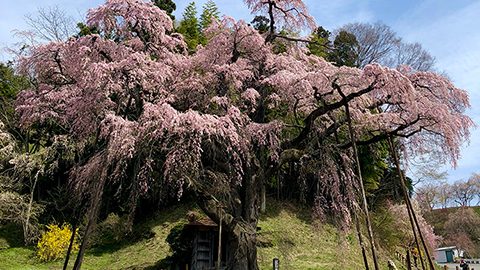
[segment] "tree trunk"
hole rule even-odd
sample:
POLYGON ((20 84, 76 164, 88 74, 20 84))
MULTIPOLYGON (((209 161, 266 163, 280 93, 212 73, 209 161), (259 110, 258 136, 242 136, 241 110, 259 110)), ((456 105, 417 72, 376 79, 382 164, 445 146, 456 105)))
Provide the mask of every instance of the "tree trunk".
POLYGON ((222 226, 227 234, 226 239, 227 243, 226 252, 227 263, 226 261, 227 270, 255 270, 259 269, 257 263, 256 231, 257 222, 255 220, 250 223, 244 221, 242 217, 235 218, 229 213, 224 212, 221 208, 216 206, 220 203, 215 199, 208 199, 200 198, 198 204, 209 217, 219 224, 220 218, 218 217, 222 216, 222 226))
POLYGON ((257 263, 256 235, 256 227, 250 224, 244 223, 237 223, 232 230, 228 230, 228 239, 229 247, 228 245, 229 253, 226 254, 228 258, 227 267, 228 270, 255 270, 259 269, 257 263))
MULTIPOLYGON (((235 183, 230 186, 229 197, 225 197, 222 193, 216 194, 214 189, 199 189, 195 190, 197 197, 197 202, 200 207, 212 220, 218 224, 222 220, 222 226, 226 234, 226 257, 227 259, 226 266, 228 270, 257 270, 256 230, 258 221, 261 201, 261 188, 262 180, 255 174, 251 174, 252 171, 258 173, 258 166, 246 171, 241 187, 235 183)), ((217 179, 222 178, 221 173, 210 171, 204 172, 203 181, 211 182, 217 179)))

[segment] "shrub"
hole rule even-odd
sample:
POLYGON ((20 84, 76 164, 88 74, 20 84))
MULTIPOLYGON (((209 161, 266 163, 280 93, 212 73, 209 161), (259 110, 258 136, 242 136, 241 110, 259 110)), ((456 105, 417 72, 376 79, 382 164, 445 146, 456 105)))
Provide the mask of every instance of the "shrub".
POLYGON ((98 224, 92 235, 89 246, 92 247, 102 246, 115 244, 120 242, 125 239, 128 235, 127 225, 125 217, 121 217, 114 213, 110 213, 107 218, 98 224))
MULTIPOLYGON (((60 227, 55 224, 51 224, 47 226, 47 231, 43 233, 37 245, 37 250, 36 254, 38 258, 42 261, 51 261, 63 258, 66 254, 69 245, 72 232, 71 226, 68 224, 64 224, 60 227)), ((78 230, 77 230, 75 239, 74 243, 72 247, 72 251, 76 251, 79 249, 78 240, 78 230)))

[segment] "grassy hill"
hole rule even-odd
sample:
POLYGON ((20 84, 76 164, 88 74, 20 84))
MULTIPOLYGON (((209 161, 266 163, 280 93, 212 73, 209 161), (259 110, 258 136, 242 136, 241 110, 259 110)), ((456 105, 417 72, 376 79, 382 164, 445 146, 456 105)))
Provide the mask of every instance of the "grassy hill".
MULTIPOLYGON (((271 269, 272 258, 276 257, 280 258, 281 269, 363 269, 362 258, 355 234, 351 232, 343 232, 328 224, 313 226, 310 216, 310 211, 290 204, 271 201, 266 214, 262 216, 259 224, 260 230, 258 236, 259 243, 258 254, 258 261, 261 269, 271 269)), ((176 225, 186 222, 186 214, 193 207, 186 205, 182 205, 163 211, 143 224, 136 226, 135 230, 143 236, 136 240, 122 241, 88 250, 82 269, 142 269, 146 270, 158 269, 158 262, 170 254, 170 249, 165 240, 171 229, 176 225)), ((34 249, 25 247, 17 240, 22 238, 11 226, 0 227, 0 269, 22 270, 61 269, 63 262, 40 263, 34 256, 34 249)), ((389 258, 385 251, 380 251, 382 269, 387 269, 386 263, 389 258)))

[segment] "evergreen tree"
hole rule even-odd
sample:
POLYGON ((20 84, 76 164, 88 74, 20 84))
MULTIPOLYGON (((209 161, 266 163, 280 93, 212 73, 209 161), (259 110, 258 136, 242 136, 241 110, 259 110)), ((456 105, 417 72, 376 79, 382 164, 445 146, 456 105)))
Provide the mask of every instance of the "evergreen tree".
POLYGON ((358 41, 354 35, 346 31, 341 30, 338 34, 335 39, 333 45, 333 50, 331 54, 329 60, 333 62, 338 66, 348 66, 352 67, 356 66, 358 56, 356 48, 358 47, 358 41))
POLYGON ((187 44, 189 51, 194 51, 200 42, 201 36, 199 27, 199 23, 197 17, 197 9, 194 1, 187 6, 183 13, 183 17, 177 30, 177 31, 183 35, 187 44))
POLYGON ((171 0, 152 0, 156 6, 163 10, 169 15, 172 20, 175 20, 175 15, 174 17, 173 13, 176 9, 176 4, 171 0))
POLYGON ((255 18, 251 21, 252 27, 258 31, 262 34, 267 32, 269 30, 270 20, 265 16, 264 16, 258 15, 260 16, 255 16, 255 18))
POLYGON ((202 13, 200 17, 200 26, 202 30, 206 29, 211 23, 213 18, 219 19, 219 13, 218 8, 213 0, 210 0, 204 4, 202 13))
POLYGON ((98 34, 98 30, 93 27, 90 27, 87 25, 81 22, 79 23, 77 23, 78 32, 76 35, 76 37, 81 37, 93 34, 98 34))
POLYGON ((307 46, 311 54, 313 54, 317 56, 320 56, 326 59, 328 58, 331 45, 330 39, 330 31, 329 31, 325 29, 321 26, 319 26, 311 35, 311 39, 312 43, 309 43, 307 46))
POLYGON ((14 112, 14 103, 18 92, 28 87, 29 83, 28 79, 24 76, 20 76, 15 74, 12 64, 6 64, 0 63, 0 122, 7 126, 7 128, 11 128, 15 125, 14 112))

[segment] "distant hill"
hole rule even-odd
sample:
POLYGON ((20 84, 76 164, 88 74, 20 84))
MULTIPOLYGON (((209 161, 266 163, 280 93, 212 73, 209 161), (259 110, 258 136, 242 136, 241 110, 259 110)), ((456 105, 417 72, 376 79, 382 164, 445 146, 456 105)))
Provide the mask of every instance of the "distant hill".
MULTIPOLYGON (((444 226, 450 215, 451 214, 455 213, 460 207, 449 207, 451 208, 439 209, 435 209, 430 212, 424 213, 423 215, 427 222, 434 227, 434 230, 435 234, 443 236, 446 234, 444 228, 444 226)), ((472 206, 468 208, 470 208, 474 210, 474 212, 480 216, 480 206, 472 206)))

